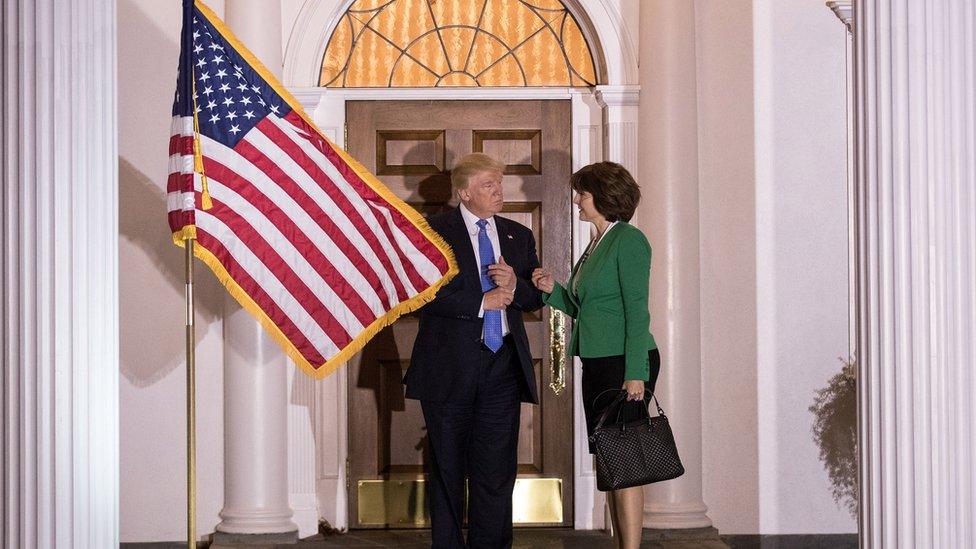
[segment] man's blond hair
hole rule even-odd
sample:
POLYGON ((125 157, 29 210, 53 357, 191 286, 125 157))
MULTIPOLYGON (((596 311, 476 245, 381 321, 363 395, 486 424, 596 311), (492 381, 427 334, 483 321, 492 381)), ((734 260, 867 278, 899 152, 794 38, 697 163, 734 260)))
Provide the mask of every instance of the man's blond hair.
POLYGON ((464 156, 458 161, 451 173, 452 190, 455 192, 459 190, 467 188, 470 177, 481 172, 492 171, 503 173, 506 167, 505 164, 484 153, 472 153, 464 156))

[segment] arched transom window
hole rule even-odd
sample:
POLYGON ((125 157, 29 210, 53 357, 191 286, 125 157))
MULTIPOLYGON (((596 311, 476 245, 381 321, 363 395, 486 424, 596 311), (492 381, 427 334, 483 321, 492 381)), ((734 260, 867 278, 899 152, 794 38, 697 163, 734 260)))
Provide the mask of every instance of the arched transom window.
POLYGON ((356 0, 348 9, 334 30, 324 55, 319 85, 334 87, 530 86, 592 86, 597 83, 590 49, 577 23, 560 0, 356 0))

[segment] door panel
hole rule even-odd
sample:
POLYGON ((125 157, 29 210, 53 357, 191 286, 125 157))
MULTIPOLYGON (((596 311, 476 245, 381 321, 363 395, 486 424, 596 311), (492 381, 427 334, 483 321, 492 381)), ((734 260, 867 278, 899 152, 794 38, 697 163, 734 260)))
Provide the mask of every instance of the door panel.
MULTIPOLYGON (((568 278, 571 263, 570 108, 569 101, 347 101, 348 152, 376 174, 396 194, 426 215, 453 207, 449 170, 459 158, 471 152, 486 152, 507 164, 504 182, 506 203, 501 215, 530 227, 535 236, 540 261, 564 280, 568 278)), ((419 403, 405 399, 401 379, 406 369, 417 329, 417 314, 411 314, 379 333, 348 367, 349 481, 350 523, 351 528, 413 527, 427 525, 423 479, 427 439, 419 403)), ((519 469, 514 505, 517 525, 572 525, 573 467, 572 368, 565 372, 566 388, 558 396, 550 387, 549 308, 524 315, 536 376, 541 405, 522 404, 518 453, 519 469)))

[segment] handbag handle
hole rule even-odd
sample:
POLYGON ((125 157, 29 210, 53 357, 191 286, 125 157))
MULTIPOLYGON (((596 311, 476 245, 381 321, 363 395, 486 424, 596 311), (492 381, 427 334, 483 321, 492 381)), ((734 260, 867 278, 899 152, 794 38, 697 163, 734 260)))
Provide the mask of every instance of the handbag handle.
MULTIPOLYGON (((604 409, 599 418, 594 430, 601 428, 605 423, 612 408, 623 401, 627 394, 623 389, 606 389, 595 397, 592 402, 596 403, 606 392, 619 391, 620 394, 604 409)), ((647 401, 645 408, 649 406, 652 398, 660 416, 665 416, 665 412, 660 406, 655 394, 646 389, 642 401, 647 401)), ((619 409, 618 416, 619 418, 619 409)))

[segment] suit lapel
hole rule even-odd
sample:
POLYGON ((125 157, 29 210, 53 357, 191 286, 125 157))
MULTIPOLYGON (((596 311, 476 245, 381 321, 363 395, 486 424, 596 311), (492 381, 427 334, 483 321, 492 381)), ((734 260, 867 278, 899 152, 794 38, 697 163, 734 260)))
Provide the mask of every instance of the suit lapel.
POLYGON ((582 266, 578 265, 574 273, 573 277, 581 277, 577 286, 577 299, 581 300, 589 287, 591 283, 595 282, 597 276, 618 231, 614 230, 617 226, 613 226, 604 236, 587 260, 582 266))
POLYGON ((475 252, 472 246, 470 236, 464 222, 461 212, 459 208, 455 208, 451 216, 451 222, 449 225, 449 242, 454 250, 460 273, 465 276, 470 276, 478 280, 480 285, 480 270, 478 265, 475 261, 475 252))
POLYGON ((506 261, 510 265, 512 265, 511 261, 517 256, 516 252, 514 236, 506 222, 507 220, 496 215, 494 216, 495 226, 497 230, 500 250, 499 253, 506 261))

